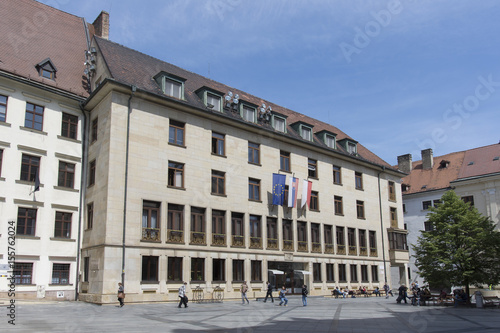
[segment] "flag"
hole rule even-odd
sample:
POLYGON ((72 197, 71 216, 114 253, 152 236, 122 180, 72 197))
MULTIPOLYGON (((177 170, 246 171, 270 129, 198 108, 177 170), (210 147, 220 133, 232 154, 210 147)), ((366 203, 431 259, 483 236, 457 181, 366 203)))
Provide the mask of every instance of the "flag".
POLYGON ((284 194, 286 179, 286 175, 276 174, 273 173, 273 190, 272 192, 273 196, 273 200, 272 204, 275 205, 282 205, 284 200, 284 194))
POLYGON ((310 203, 312 184, 312 182, 307 180, 304 180, 303 182, 302 201, 302 207, 303 209, 306 203, 307 203, 308 207, 310 203))
POLYGON ((38 171, 35 175, 34 189, 33 192, 39 191, 40 183, 39 177, 38 175, 38 171))
POLYGON ((289 180, 288 202, 288 207, 292 207, 292 208, 296 206, 297 195, 298 191, 298 183, 299 179, 294 177, 290 177, 289 180))

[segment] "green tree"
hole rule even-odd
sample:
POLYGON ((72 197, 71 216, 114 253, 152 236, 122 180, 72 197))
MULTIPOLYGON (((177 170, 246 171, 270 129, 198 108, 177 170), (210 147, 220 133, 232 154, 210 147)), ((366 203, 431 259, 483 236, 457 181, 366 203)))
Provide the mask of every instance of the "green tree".
POLYGON ((452 191, 448 191, 442 196, 441 201, 436 207, 431 207, 426 219, 433 225, 433 230, 423 232, 413 247, 415 253, 416 263, 422 277, 434 288, 439 288, 457 286, 465 286, 467 295, 470 295, 469 286, 473 285, 479 287, 486 284, 497 285, 500 281, 500 232, 495 230, 495 225, 491 219, 480 214, 475 207, 463 201, 452 191))

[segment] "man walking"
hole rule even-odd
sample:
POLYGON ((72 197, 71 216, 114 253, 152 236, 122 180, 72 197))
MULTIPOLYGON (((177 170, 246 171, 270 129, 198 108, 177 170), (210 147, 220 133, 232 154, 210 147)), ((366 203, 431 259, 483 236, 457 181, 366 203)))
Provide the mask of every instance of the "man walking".
POLYGON ((249 301, 246 294, 248 290, 248 287, 246 282, 245 280, 241 286, 241 290, 242 304, 245 304, 245 299, 249 305, 249 301))
POLYGON ((274 298, 273 300, 272 292, 273 288, 270 282, 268 280, 267 283, 267 291, 266 296, 264 302, 264 303, 266 302, 268 297, 270 297, 273 304, 274 302, 274 298))
POLYGON ((308 293, 307 286, 304 284, 302 288, 302 298, 303 306, 307 306, 307 297, 308 293))
POLYGON ((184 304, 184 307, 187 308, 187 303, 186 288, 187 282, 184 282, 182 286, 179 288, 178 293, 180 300, 178 307, 179 308, 181 308, 181 305, 184 304))

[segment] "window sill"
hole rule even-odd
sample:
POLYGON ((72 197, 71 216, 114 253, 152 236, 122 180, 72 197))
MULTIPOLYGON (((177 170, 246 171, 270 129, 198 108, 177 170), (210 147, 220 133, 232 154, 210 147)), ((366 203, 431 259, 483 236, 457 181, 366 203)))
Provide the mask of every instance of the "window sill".
POLYGON ((204 280, 191 280, 190 283, 193 284, 206 284, 206 281, 204 280))
POLYGON ((77 242, 76 241, 75 239, 60 237, 51 237, 50 240, 55 241, 73 242, 77 242))
MULTIPOLYGON (((34 186, 34 182, 33 181, 19 180, 15 180, 15 183, 18 184, 33 186, 34 186)), ((39 187, 42 188, 45 186, 43 184, 39 184, 39 187)))
POLYGON ((262 203, 262 200, 252 199, 249 198, 248 201, 260 203, 262 203))
POLYGON ((226 197, 228 196, 224 194, 212 193, 210 194, 212 195, 222 197, 226 197))
POLYGON ((248 162, 248 164, 257 166, 261 167, 262 165, 259 163, 248 162))
POLYGON ((340 183, 333 182, 334 185, 343 186, 343 185, 344 184, 340 183))
POLYGON ((367 220, 366 219, 365 217, 357 217, 357 219, 363 220, 367 220))
POLYGON ((184 148, 184 149, 187 148, 185 145, 181 145, 169 142, 168 145, 175 146, 175 147, 184 148))
POLYGON ((263 281, 261 280, 251 280, 250 283, 263 283, 263 281))
POLYGON ((159 281, 140 281, 140 284, 143 285, 150 285, 159 284, 159 281))
POLYGON ((320 179, 316 176, 308 176, 308 179, 318 180, 320 179))
POLYGON ((66 284, 51 284, 47 285, 50 287, 63 286, 73 286, 73 284, 69 284, 70 283, 66 284))
POLYGON ((227 158, 227 156, 226 155, 222 155, 218 154, 212 152, 211 155, 214 156, 215 156, 223 158, 227 158))
POLYGON ((342 213, 335 213, 336 216, 344 216, 344 214, 342 213))
POLYGON ((36 236, 26 235, 18 234, 17 233, 15 237, 18 239, 27 239, 36 240, 40 240, 40 237, 36 236))
POLYGON ((71 138, 59 135, 58 134, 57 138, 63 140, 64 140, 75 143, 81 144, 81 140, 71 138))
POLYGON ((320 210, 318 209, 310 209, 312 208, 308 209, 313 212, 321 213, 320 212, 320 210))
POLYGON ((292 172, 290 171, 285 170, 281 169, 278 171, 287 173, 292 174, 292 172))
POLYGON ((11 127, 11 124, 6 122, 0 122, 0 125, 8 127, 11 127))
POLYGON ((158 241, 151 240, 141 239, 140 242, 145 243, 161 243, 161 240, 156 240, 158 241))
POLYGON ((28 131, 34 133, 36 133, 47 136, 49 134, 46 132, 44 132, 40 130, 32 129, 34 128, 29 128, 22 126, 20 126, 20 129, 23 130, 28 131))
POLYGON ((185 191, 186 189, 187 188, 174 186, 170 185, 167 185, 167 188, 178 190, 180 190, 185 191))
POLYGON ((54 189, 57 190, 72 192, 77 193, 80 191, 77 189, 72 188, 68 187, 58 186, 54 186, 54 189))
POLYGON ((364 191, 364 189, 362 188, 355 188, 355 189, 360 191, 364 191))

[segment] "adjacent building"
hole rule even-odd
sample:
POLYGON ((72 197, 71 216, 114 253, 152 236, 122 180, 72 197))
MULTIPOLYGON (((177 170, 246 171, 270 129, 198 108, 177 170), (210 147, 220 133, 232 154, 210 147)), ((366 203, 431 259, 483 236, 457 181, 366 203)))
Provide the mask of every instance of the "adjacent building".
MULTIPOLYGON (((413 162, 411 154, 403 155, 398 157, 398 166, 400 170, 408 174, 402 181, 402 187, 405 225, 408 232, 408 244, 415 244, 418 237, 422 231, 431 230, 432 225, 425 220, 429 208, 436 205, 444 193, 449 190, 453 190, 465 201, 477 208, 480 213, 491 218, 500 230, 500 143, 453 153, 437 157, 433 156, 432 149, 422 150, 422 160, 413 162)), ((410 245, 410 264, 408 268, 408 276, 411 282, 425 283, 419 275, 415 263, 415 259, 411 256, 412 250, 410 245)))

